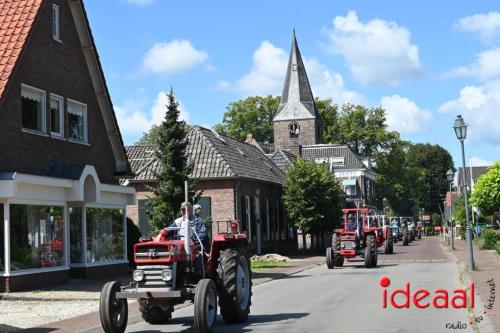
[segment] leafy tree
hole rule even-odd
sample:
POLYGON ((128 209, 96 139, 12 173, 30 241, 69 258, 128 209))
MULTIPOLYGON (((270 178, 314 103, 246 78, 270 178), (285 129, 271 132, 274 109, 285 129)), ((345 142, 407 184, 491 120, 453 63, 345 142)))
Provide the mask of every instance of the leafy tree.
POLYGON ((306 233, 323 231, 332 229, 340 219, 341 213, 341 206, 344 202, 346 196, 332 174, 322 165, 313 162, 298 158, 293 163, 286 175, 282 198, 289 218, 293 222, 295 227, 302 230, 304 234, 306 233))
POLYGON ((155 125, 154 124, 148 132, 144 132, 142 137, 140 138, 138 142, 134 143, 137 145, 156 144, 158 140, 158 134, 160 130, 160 126, 155 125))
POLYGON ((471 197, 471 202, 482 210, 482 213, 491 214, 495 213, 500 211, 500 162, 496 162, 488 171, 488 172, 480 177, 476 184, 475 189, 471 197))
POLYGON ((334 143, 347 144, 353 152, 362 157, 374 159, 377 153, 382 152, 395 140, 399 139, 399 134, 396 132, 388 132, 385 115, 385 110, 381 108, 367 108, 360 105, 344 104, 340 112, 337 116, 328 115, 323 122, 323 130, 326 135, 324 137, 326 143, 334 143))
POLYGON ((331 99, 327 99, 321 100, 316 98, 315 102, 323 121, 323 142, 328 143, 333 143, 337 138, 337 134, 339 131, 338 109, 338 105, 333 103, 331 99))
POLYGON ((274 97, 269 95, 265 97, 258 96, 249 97, 245 99, 230 103, 227 107, 223 117, 222 123, 215 125, 214 130, 219 133, 241 140, 245 139, 250 132, 257 141, 266 145, 272 145, 273 141, 273 120, 280 103, 280 97, 274 97))
MULTIPOLYGON (((169 224, 177 216, 180 205, 184 200, 184 181, 188 180, 188 175, 192 172, 193 166, 187 162, 186 150, 187 144, 187 127, 185 122, 179 120, 179 105, 176 100, 172 88, 167 95, 168 100, 167 109, 164 120, 158 127, 157 138, 157 144, 158 148, 155 153, 160 165, 160 171, 156 173, 157 184, 151 188, 155 196, 150 201, 151 207, 150 216, 152 225, 157 228, 162 228, 169 224)), ((195 183, 191 181, 190 184, 191 189, 197 188, 195 183)))
POLYGON ((440 213, 439 205, 441 204, 443 196, 448 192, 449 184, 446 175, 447 170, 454 168, 453 160, 449 152, 444 148, 438 145, 424 144, 414 144, 409 147, 406 157, 407 172, 409 176, 413 178, 412 187, 412 198, 420 207, 431 213, 440 213))

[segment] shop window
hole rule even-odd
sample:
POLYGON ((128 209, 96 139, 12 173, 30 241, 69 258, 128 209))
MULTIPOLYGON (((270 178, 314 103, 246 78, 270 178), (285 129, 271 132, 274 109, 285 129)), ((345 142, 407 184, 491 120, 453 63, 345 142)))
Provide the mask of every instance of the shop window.
POLYGON ((4 207, 2 203, 0 203, 0 273, 4 271, 5 269, 4 258, 5 260, 4 249, 4 207))
POLYGON ((46 128, 45 121, 46 117, 45 110, 45 91, 31 87, 22 84, 21 93, 21 102, 22 124, 22 128, 26 130, 44 133, 46 128))
POLYGON ((70 237, 70 262, 79 264, 83 263, 83 225, 83 211, 82 207, 70 207, 68 210, 69 215, 70 237))
POLYGON ((20 205, 12 204, 10 207, 10 225, 11 247, 11 269, 12 271, 50 267, 64 266, 64 218, 63 207, 20 205))
POLYGON ((103 263, 124 260, 124 246, 125 242, 124 233, 124 225, 123 210, 119 209, 86 208, 87 249, 86 258, 88 264, 103 263))

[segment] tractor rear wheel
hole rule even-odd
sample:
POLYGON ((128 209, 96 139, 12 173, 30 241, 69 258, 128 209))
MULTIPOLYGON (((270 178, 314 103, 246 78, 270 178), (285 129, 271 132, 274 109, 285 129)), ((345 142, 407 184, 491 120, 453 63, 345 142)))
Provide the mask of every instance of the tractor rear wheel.
POLYGON ((196 289, 194 303, 194 315, 195 331, 198 333, 212 333, 215 327, 217 316, 217 292, 215 284, 212 279, 201 279, 198 283, 196 289))
POLYGON ((366 243, 364 251, 364 255, 365 267, 368 268, 376 267, 377 263, 378 252, 376 240, 375 235, 370 234, 366 236, 366 243))
POLYGON ((326 260, 327 268, 329 269, 333 269, 334 267, 333 253, 333 249, 330 247, 329 246, 326 250, 326 260))
POLYGON ((219 304, 221 314, 226 323, 240 323, 247 320, 250 311, 252 291, 251 267, 247 252, 244 247, 223 249, 220 254, 217 271, 217 284, 219 295, 219 304))
POLYGON ((101 325, 105 333, 123 333, 126 329, 128 318, 128 305, 126 299, 116 299, 116 293, 121 291, 120 282, 112 281, 106 283, 103 287, 101 292, 99 305, 101 325))
POLYGON ((418 239, 421 239, 422 237, 422 233, 420 230, 418 233, 418 239))
POLYGON ((141 313, 142 318, 147 322, 154 325, 161 324, 165 324, 171 319, 171 315, 173 311, 172 306, 163 306, 158 304, 153 304, 144 300, 139 300, 139 309, 141 313))
POLYGON ((340 255, 341 247, 341 242, 339 234, 335 233, 332 238, 333 259, 333 265, 338 267, 342 267, 344 263, 344 259, 345 258, 340 255))

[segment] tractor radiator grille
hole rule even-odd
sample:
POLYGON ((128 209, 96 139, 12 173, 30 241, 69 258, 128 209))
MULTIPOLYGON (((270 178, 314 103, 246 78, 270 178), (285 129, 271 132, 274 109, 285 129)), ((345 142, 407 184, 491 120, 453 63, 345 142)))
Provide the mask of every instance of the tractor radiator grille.
POLYGON ((136 254, 135 252, 135 257, 138 259, 162 259, 167 258, 170 256, 170 252, 168 251, 166 247, 158 246, 150 246, 146 247, 142 247, 138 248, 136 254))
POLYGON ((144 271, 144 280, 139 283, 139 287, 164 287, 168 286, 170 282, 162 280, 161 276, 162 270, 166 269, 170 269, 173 267, 164 265, 155 265, 153 266, 138 266, 137 269, 144 271))

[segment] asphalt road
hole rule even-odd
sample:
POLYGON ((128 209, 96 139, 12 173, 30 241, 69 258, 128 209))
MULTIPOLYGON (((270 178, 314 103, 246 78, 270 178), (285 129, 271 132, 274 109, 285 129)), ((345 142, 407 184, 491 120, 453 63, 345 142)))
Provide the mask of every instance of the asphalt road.
MULTIPOLYGON (((395 255, 379 255, 379 267, 372 269, 365 269, 361 261, 346 263, 343 268, 328 270, 325 265, 256 286, 253 291, 251 315, 247 323, 236 325, 226 325, 219 315, 216 332, 385 332, 475 332, 469 324, 470 316, 466 309, 435 309, 431 307, 424 309, 417 309, 413 306, 409 309, 382 308, 382 289, 379 284, 380 277, 390 277, 391 284, 388 288, 389 292, 396 288, 403 288, 406 282, 410 282, 412 291, 418 288, 426 288, 432 292, 436 289, 443 288, 451 292, 455 289, 461 287, 456 263, 448 261, 446 256, 442 252, 437 241, 425 239, 412 243, 409 247, 403 247, 400 243, 395 246, 395 255), (446 328, 447 324, 461 325, 461 329, 446 328)), ((162 332, 194 332, 193 323, 193 307, 189 306, 174 312, 172 322, 167 325, 152 325, 142 322, 129 326, 127 332, 157 333, 162 332)), ((487 320, 480 323, 482 332, 490 332, 487 320)), ((480 306, 476 298, 476 310, 480 306)))

